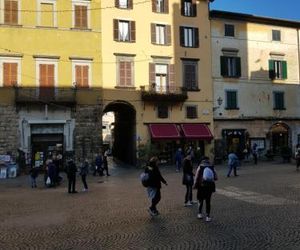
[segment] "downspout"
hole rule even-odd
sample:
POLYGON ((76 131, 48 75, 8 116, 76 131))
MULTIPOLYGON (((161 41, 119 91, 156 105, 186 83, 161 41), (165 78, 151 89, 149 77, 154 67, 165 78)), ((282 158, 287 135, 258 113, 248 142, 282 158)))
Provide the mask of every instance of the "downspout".
POLYGON ((298 76, 299 74, 298 79, 298 84, 300 84, 300 46, 299 42, 300 44, 299 33, 299 28, 297 28, 297 41, 298 55, 298 76))

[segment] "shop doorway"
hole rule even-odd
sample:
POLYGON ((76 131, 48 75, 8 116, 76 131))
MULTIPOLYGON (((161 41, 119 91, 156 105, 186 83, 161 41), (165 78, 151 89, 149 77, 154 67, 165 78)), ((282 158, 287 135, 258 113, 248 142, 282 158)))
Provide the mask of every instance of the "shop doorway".
POLYGON ((273 153, 274 154, 278 154, 280 153, 282 148, 285 148, 289 146, 289 127, 287 124, 283 123, 277 123, 273 125, 272 126, 270 130, 271 140, 271 146, 273 153))
POLYGON ((136 165, 136 112, 133 106, 127 102, 121 101, 116 101, 108 104, 104 109, 103 113, 113 112, 114 116, 114 121, 111 132, 111 140, 112 146, 111 150, 112 154, 116 159, 121 161, 127 164, 136 165))
POLYGON ((240 159, 243 159, 243 150, 245 149, 246 145, 246 130, 244 129, 226 129, 222 131, 222 135, 225 142, 227 152, 225 152, 226 156, 231 151, 235 152, 240 159))
POLYGON ((64 143, 63 138, 64 138, 63 134, 35 134, 31 135, 32 158, 32 162, 35 167, 38 167, 43 166, 47 158, 52 156, 55 151, 55 154, 59 153, 63 155, 63 147, 64 143))

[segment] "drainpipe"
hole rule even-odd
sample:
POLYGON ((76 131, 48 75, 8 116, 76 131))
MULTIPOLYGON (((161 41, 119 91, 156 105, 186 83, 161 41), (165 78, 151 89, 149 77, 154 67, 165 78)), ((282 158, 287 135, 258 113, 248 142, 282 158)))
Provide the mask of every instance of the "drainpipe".
POLYGON ((299 27, 297 30, 297 41, 298 55, 298 76, 299 74, 298 82, 299 80, 298 84, 300 84, 300 44, 298 43, 300 43, 299 39, 300 41, 299 36, 299 27))

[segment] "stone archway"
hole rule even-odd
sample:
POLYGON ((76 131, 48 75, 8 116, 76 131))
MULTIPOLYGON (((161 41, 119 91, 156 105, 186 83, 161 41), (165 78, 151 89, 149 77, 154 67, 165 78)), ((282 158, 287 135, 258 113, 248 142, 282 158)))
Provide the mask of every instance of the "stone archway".
POLYGON ((290 129, 288 125, 284 123, 280 122, 276 122, 278 123, 273 124, 270 129, 270 136, 271 150, 272 150, 274 154, 279 154, 282 148, 284 147, 288 147, 289 145, 290 129))
POLYGON ((112 153, 115 158, 125 163, 135 165, 136 161, 136 112, 134 107, 129 103, 124 101, 118 100, 120 101, 115 101, 107 104, 104 109, 102 113, 113 112, 115 117, 113 133, 113 140, 112 153))

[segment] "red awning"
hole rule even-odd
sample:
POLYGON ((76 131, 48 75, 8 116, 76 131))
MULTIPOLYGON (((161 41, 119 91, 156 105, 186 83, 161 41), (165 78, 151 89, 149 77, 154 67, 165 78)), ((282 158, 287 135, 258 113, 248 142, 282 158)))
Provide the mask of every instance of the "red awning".
POLYGON ((149 128, 151 135, 152 139, 180 139, 181 137, 179 130, 176 124, 149 124, 149 128))
POLYGON ((201 124, 197 123, 199 124, 181 124, 181 127, 184 134, 185 138, 190 139, 195 139, 210 140, 214 137, 213 136, 210 130, 206 124, 201 124))

